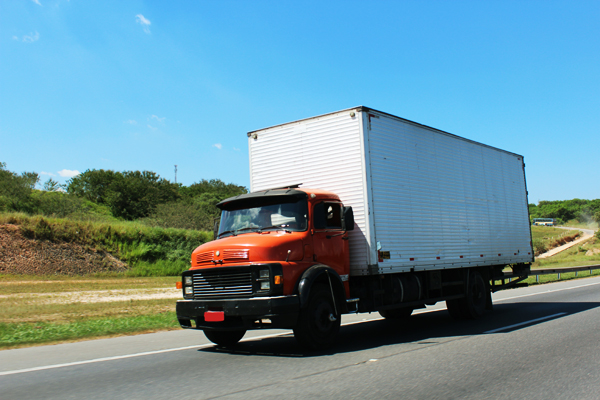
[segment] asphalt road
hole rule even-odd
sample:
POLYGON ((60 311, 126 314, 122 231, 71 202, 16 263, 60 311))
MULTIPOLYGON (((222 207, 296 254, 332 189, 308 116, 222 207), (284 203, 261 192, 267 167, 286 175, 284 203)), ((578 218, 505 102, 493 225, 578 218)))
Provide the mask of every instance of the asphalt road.
POLYGON ((218 349, 207 342, 200 331, 178 331, 5 351, 0 351, 0 399, 120 399, 295 398, 522 399, 600 399, 600 277, 494 293, 494 311, 477 321, 453 321, 441 303, 411 317, 409 324, 393 323, 380 319, 377 313, 345 316, 338 345, 330 351, 321 353, 303 353, 289 333, 284 331, 254 331, 234 350, 218 349))

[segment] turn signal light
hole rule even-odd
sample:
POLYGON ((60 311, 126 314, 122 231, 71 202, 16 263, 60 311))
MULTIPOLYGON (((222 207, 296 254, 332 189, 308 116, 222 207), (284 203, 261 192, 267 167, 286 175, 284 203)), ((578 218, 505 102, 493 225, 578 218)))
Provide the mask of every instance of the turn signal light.
POLYGON ((182 289, 182 283, 183 282, 180 281, 176 282, 176 289, 182 289))
POLYGON ((275 285, 279 285, 283 283, 282 282, 283 280, 281 275, 275 275, 274 278, 274 283, 275 285))

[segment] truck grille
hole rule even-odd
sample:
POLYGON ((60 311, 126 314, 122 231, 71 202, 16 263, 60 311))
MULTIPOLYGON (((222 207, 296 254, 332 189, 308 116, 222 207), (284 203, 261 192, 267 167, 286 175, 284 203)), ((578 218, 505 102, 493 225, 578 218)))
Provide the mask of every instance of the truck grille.
POLYGON ((243 297, 252 295, 253 291, 253 282, 251 270, 239 270, 241 269, 229 270, 224 269, 222 270, 205 271, 193 273, 194 299, 204 299, 213 298, 221 296, 239 296, 243 297))

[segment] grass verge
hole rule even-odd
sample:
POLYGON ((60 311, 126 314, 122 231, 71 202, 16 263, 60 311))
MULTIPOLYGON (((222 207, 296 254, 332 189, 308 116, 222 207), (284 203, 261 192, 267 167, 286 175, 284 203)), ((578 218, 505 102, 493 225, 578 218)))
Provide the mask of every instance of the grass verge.
POLYGON ((536 260, 532 266, 532 269, 541 269, 580 266, 600 264, 600 239, 594 236, 583 243, 578 244, 551 257, 543 259, 536 260))
POLYGON ((581 232, 576 230, 566 230, 552 227, 542 226, 531 226, 532 241, 535 254, 538 255, 576 239, 580 236, 581 232))
POLYGON ((124 317, 110 317, 87 319, 64 323, 43 322, 31 323, 0 323, 0 348, 5 349, 67 341, 146 332, 161 330, 167 330, 180 328, 174 311, 147 315, 140 315, 124 317))
POLYGON ((175 291, 174 282, 178 279, 171 277, 132 278, 120 278, 87 276, 83 277, 47 276, 13 276, 2 276, 0 283, 0 307, 3 311, 0 315, 0 349, 5 349, 60 342, 129 334, 135 334, 160 330, 180 329, 174 312, 176 299, 158 298, 139 300, 100 302, 85 302, 76 300, 81 293, 99 291, 105 296, 119 295, 125 292, 134 293, 147 293, 156 289, 167 289, 175 291), (106 293, 107 289, 113 293, 106 293))

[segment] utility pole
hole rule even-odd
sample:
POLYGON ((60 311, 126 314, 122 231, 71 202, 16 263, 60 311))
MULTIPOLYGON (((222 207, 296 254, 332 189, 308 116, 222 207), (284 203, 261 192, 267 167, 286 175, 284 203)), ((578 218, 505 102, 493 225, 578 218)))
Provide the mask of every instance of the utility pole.
POLYGON ((177 183, 177 166, 176 164, 174 169, 175 175, 175 183, 177 183))

